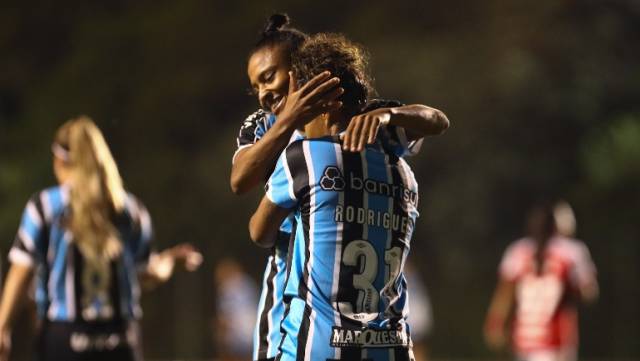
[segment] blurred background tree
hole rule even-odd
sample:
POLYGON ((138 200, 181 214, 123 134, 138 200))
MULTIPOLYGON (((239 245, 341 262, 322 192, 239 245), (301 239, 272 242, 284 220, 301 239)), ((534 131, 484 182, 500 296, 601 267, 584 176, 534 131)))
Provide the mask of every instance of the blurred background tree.
POLYGON ((0 8, 0 234, 3 260, 13 239, 25 203, 30 194, 53 183, 49 146, 55 129, 68 118, 82 113, 92 116, 106 133, 128 188, 145 200, 154 218, 158 249, 186 240, 195 244, 205 253, 205 268, 195 275, 182 275, 145 297, 145 347, 148 358, 204 358, 214 354, 211 322, 214 300, 212 268, 222 256, 238 257, 258 280, 267 253, 250 245, 245 224, 261 192, 238 198, 229 191, 228 175, 237 129, 258 104, 247 94, 246 57, 266 17, 276 11, 287 12, 301 30, 342 32, 369 48, 378 92, 383 97, 428 104, 446 111, 453 127, 442 137, 428 139, 420 155, 410 160, 421 186, 421 214, 412 249, 433 299, 435 326, 430 347, 435 358, 489 357, 479 332, 495 279, 497 265, 506 244, 521 235, 525 210, 540 196, 562 196, 574 205, 578 219, 578 235, 588 243, 599 270, 602 293, 599 303, 582 311, 581 354, 587 358, 640 358, 640 229, 637 217, 640 210, 640 94, 640 5, 637 1, 551 0, 512 3, 503 1, 349 2, 332 0, 305 4, 289 0, 248 3, 229 1, 77 1, 28 3, 16 0, 4 0, 0 8))

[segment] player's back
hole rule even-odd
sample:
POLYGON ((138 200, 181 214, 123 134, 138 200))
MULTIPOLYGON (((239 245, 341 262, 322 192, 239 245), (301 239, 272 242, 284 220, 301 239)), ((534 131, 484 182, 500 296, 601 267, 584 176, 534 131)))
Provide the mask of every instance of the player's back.
POLYGON ((586 246, 580 241, 560 236, 555 236, 546 244, 541 271, 537 270, 536 251, 539 246, 533 239, 523 238, 513 243, 506 251, 500 269, 501 277, 516 284, 515 300, 517 305, 513 325, 513 341, 516 351, 521 353, 570 347, 577 345, 577 311, 575 302, 580 285, 588 282, 595 277, 595 270, 586 246))
MULTIPOLYGON (((357 359, 361 357, 377 360, 408 359, 410 340, 408 327, 405 321, 407 315, 406 284, 401 268, 408 252, 417 213, 417 185, 412 172, 404 160, 384 152, 379 145, 368 146, 362 153, 343 152, 339 140, 334 137, 297 141, 288 147, 281 158, 274 174, 282 173, 289 178, 291 186, 286 190, 297 203, 297 225, 290 273, 284 296, 290 299, 289 308, 281 327, 286 335, 281 347, 282 359, 357 359)), ((268 192, 275 193, 285 190, 270 182, 268 192)))
POLYGON ((27 204, 16 239, 9 255, 10 261, 32 267, 39 266, 36 282, 36 298, 40 315, 54 322, 67 322, 81 320, 89 322, 117 319, 133 319, 141 316, 138 281, 136 268, 147 261, 150 253, 151 223, 149 215, 144 205, 132 193, 126 196, 124 212, 113 219, 123 245, 123 253, 115 260, 104 264, 90 261, 83 256, 73 239, 73 235, 69 229, 70 205, 70 191, 68 186, 55 186, 36 193, 27 204))

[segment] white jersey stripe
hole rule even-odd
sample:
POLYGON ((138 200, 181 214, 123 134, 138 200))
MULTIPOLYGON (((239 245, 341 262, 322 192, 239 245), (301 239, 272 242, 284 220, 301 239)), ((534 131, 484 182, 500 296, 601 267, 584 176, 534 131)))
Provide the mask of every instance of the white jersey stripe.
POLYGON ((309 249, 309 260, 307 260, 307 273, 309 276, 307 285, 308 289, 306 296, 306 303, 311 309, 310 320, 307 341, 305 349, 305 361, 311 361, 311 355, 313 351, 312 347, 313 343, 315 327, 315 312, 313 308, 313 300, 312 293, 313 282, 311 282, 311 277, 314 260, 313 256, 314 254, 315 233, 316 201, 315 176, 314 167, 310 150, 310 142, 303 142, 303 151, 309 175, 308 175, 310 190, 310 202, 309 237, 309 243, 307 246, 309 249))
POLYGON ((52 219, 52 213, 53 213, 50 199, 49 198, 48 192, 42 192, 40 195, 40 199, 42 206, 45 220, 47 223, 51 223, 52 219))
POLYGON ((18 248, 12 247, 8 255, 8 258, 11 263, 29 267, 33 267, 35 263, 30 254, 18 248))
MULTIPOLYGON (((337 327, 341 327, 341 320, 337 305, 337 300, 339 281, 339 277, 341 265, 340 263, 342 251, 343 231, 344 224, 340 222, 335 226, 337 227, 336 236, 336 244, 334 258, 334 262, 332 286, 332 300, 331 298, 332 305, 335 305, 334 310, 334 322, 337 327)), ((336 164, 341 173, 344 174, 344 169, 343 165, 342 152, 340 144, 335 144, 334 146, 336 157, 336 164)), ((338 204, 344 207, 344 193, 340 192, 338 196, 338 204)), ((335 349, 334 359, 341 359, 341 348, 337 347, 335 349)))
POLYGON ((35 204, 33 202, 29 202, 27 206, 27 212, 29 216, 36 226, 39 228, 42 226, 43 222, 39 213, 36 208, 35 204))
POLYGON ((35 252, 35 244, 33 239, 29 233, 22 227, 21 226, 18 232, 20 239, 22 240, 25 247, 28 251, 32 253, 35 252))

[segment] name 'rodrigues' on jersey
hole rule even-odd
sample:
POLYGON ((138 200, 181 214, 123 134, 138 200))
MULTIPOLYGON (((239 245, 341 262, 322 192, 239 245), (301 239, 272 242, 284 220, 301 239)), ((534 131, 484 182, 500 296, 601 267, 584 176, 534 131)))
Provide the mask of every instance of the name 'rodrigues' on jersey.
POLYGON ((291 258, 291 268, 285 291, 285 297, 291 300, 281 328, 284 334, 279 356, 281 360, 301 359, 312 354, 314 359, 359 359, 363 357, 377 360, 408 359, 411 344, 409 327, 406 321, 408 310, 406 281, 402 269, 409 251, 411 238, 417 217, 418 189, 413 173, 405 161, 385 151, 379 143, 368 147, 361 153, 343 152, 338 138, 329 137, 299 141, 291 144, 280 157, 267 186, 267 197, 278 206, 294 210, 297 223, 291 258))

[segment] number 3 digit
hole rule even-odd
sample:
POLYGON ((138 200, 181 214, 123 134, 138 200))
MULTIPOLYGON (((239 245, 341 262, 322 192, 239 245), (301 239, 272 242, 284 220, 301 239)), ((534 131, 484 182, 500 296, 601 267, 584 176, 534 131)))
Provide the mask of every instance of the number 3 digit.
MULTIPOLYGON (((361 259, 360 273, 353 274, 352 285, 359 292, 356 301, 344 301, 338 302, 338 308, 343 315, 355 320, 366 322, 373 320, 378 316, 379 308, 380 293, 373 285, 378 272, 378 256, 375 249, 369 242, 362 240, 349 242, 343 253, 342 263, 346 266, 356 267, 361 259)), ((386 266, 384 293, 386 297, 393 297, 393 283, 399 274, 400 270, 402 251, 399 247, 395 247, 385 252, 385 260, 386 266)))

